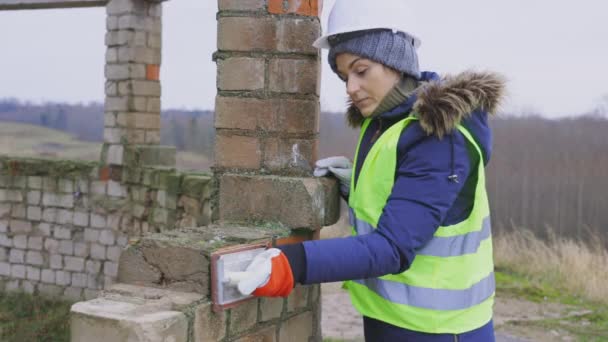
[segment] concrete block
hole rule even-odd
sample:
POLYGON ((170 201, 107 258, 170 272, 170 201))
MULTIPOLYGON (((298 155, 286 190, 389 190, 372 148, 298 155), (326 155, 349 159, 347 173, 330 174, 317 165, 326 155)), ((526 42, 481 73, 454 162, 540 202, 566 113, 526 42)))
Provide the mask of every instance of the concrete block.
POLYGON ((84 240, 88 242, 97 242, 99 239, 100 230, 89 228, 85 228, 84 233, 84 240))
POLYGON ((101 244, 110 246, 115 244, 115 235, 113 231, 108 229, 104 229, 106 230, 102 230, 99 237, 99 241, 101 244))
POLYGON ((81 257, 85 258, 89 256, 89 245, 88 243, 80 242, 75 242, 74 245, 74 256, 81 257))
POLYGON ((302 342, 308 342, 310 337, 313 335, 313 314, 309 311, 289 319, 288 321, 282 323, 279 332, 279 341, 302 342))
POLYGON ((83 273, 72 273, 71 286, 79 288, 83 288, 87 287, 87 274, 83 273))
POLYGON ((36 250, 38 251, 42 250, 43 246, 43 237, 37 236, 30 236, 28 239, 28 248, 32 250, 36 250))
POLYGON ((25 220, 27 217, 26 210, 26 206, 22 204, 13 204, 12 206, 11 213, 11 217, 17 219, 21 219, 25 220))
POLYGON ((74 212, 73 219, 73 223, 75 226, 84 227, 88 226, 89 218, 89 213, 85 212, 80 212, 76 211, 78 212, 74 212))
POLYGON ((83 272, 84 270, 84 266, 85 262, 84 258, 73 257, 69 256, 64 256, 65 268, 65 270, 77 272, 83 272))
POLYGON ((260 299, 260 314, 261 312, 260 320, 263 322, 275 319, 280 318, 283 310, 285 300, 282 298, 267 298, 265 297, 260 299))
POLYGON ((105 260, 106 258, 106 247, 102 245, 95 243, 91 243, 90 248, 90 255, 92 259, 101 260, 105 260))
POLYGON ((98 228, 102 229, 106 228, 107 225, 106 216, 97 214, 95 213, 91 213, 90 219, 91 225, 94 228, 98 228))
POLYGON ((54 238, 59 239, 71 239, 72 237, 71 229, 63 226, 62 226, 57 225, 53 227, 53 234, 54 238))
POLYGON ((10 250, 9 257, 9 261, 14 264, 16 263, 21 264, 25 263, 25 252, 24 250, 14 249, 14 248, 10 250))
POLYGON ((52 228, 51 224, 50 224, 46 222, 42 222, 40 223, 39 223, 36 229, 36 233, 40 234, 40 235, 45 237, 49 237, 51 236, 52 228))
POLYGON ((31 189, 36 189, 38 190, 42 189, 42 177, 36 176, 28 176, 27 183, 28 181, 28 188, 31 189))
POLYGON ((41 280, 43 283, 54 284, 55 284, 55 271, 51 269, 43 269, 41 273, 41 280))
POLYGON ((40 281, 40 269, 35 267, 27 266, 27 279, 29 280, 36 281, 36 282, 40 281))
POLYGON ((230 310, 230 318, 230 335, 236 335, 255 326, 257 319, 258 302, 257 299, 253 299, 241 304, 230 310))
POLYGON ((47 297, 54 298, 60 297, 63 293, 63 289, 62 287, 51 284, 40 284, 39 283, 38 288, 39 293, 47 297))
POLYGON ((55 208, 46 208, 43 210, 42 219, 43 221, 53 223, 55 222, 57 218, 58 210, 55 208))
POLYGON ((0 233, 0 246, 7 247, 13 247, 13 239, 9 237, 5 234, 4 233, 0 233))
POLYGON ((161 341, 184 342, 188 341, 188 323, 185 315, 181 312, 166 310, 130 303, 101 298, 74 304, 71 310, 71 334, 72 342, 105 342, 109 341, 122 342, 148 342, 161 341))
POLYGON ((120 256, 122 252, 122 247, 115 246, 111 247, 109 247, 111 246, 107 247, 106 254, 108 260, 118 262, 120 258, 120 256))
POLYGON ((199 306, 195 309, 194 328, 194 341, 218 341, 223 340, 227 332, 227 316, 225 311, 221 311, 218 313, 213 312, 211 303, 206 303, 199 306))
POLYGON ((9 224, 10 230, 13 234, 26 234, 31 232, 32 230, 32 226, 31 222, 27 221, 17 220, 10 220, 9 224))
POLYGON ((339 204, 338 185, 336 181, 325 178, 302 178, 267 176, 247 176, 232 174, 224 174, 220 179, 220 219, 229 222, 247 222, 256 221, 277 222, 289 228, 308 228, 314 230, 337 222, 339 215, 339 204))
POLYGON ((63 269, 63 256, 58 254, 51 254, 49 257, 49 264, 52 269, 63 269))
POLYGON ((63 286, 65 286, 70 285, 71 281, 71 274, 70 272, 60 271, 56 271, 55 276, 55 281, 56 285, 63 286))
POLYGON ((81 300, 83 297, 83 289, 81 288, 73 287, 69 287, 64 290, 63 297, 68 300, 75 302, 81 300))
POLYGON ((6 262, 0 262, 0 276, 7 276, 7 277, 11 275, 11 264, 6 262))
POLYGON ((40 252, 36 251, 28 251, 26 254, 26 263, 32 265, 40 266, 44 265, 44 258, 42 254, 40 252))
POLYGON ((56 223, 58 223, 64 225, 70 224, 70 226, 73 222, 73 216, 74 212, 72 210, 68 210, 60 209, 57 216, 56 223))
POLYGON ((42 208, 40 207, 33 207, 31 206, 27 208, 27 219, 30 221, 40 221, 42 218, 42 208))
POLYGON ((288 314, 297 310, 306 308, 308 305, 309 292, 310 288, 309 286, 305 286, 297 285, 293 290, 289 297, 287 299, 287 306, 288 314))
POLYGON ((28 191, 27 196, 27 203, 31 205, 38 205, 40 204, 41 196, 41 192, 36 190, 32 190, 34 191, 28 191))
POLYGON ((72 256, 74 253, 74 244, 72 240, 60 240, 59 242, 59 246, 58 250, 59 254, 61 254, 65 256, 72 256))
POLYGON ((121 283, 132 284, 160 284, 162 276, 161 272, 155 267, 149 264, 145 259, 142 252, 134 248, 127 248, 122 254, 119 260, 118 279, 121 283))
POLYGON ((103 267, 103 271, 105 275, 113 277, 117 277, 118 273, 118 263, 105 261, 103 267))
POLYGON ((59 253, 59 240, 48 238, 46 238, 44 242, 44 250, 52 254, 56 254, 59 253))
POLYGON ((14 278, 21 279, 25 279, 26 277, 26 269, 25 265, 16 264, 12 264, 11 267, 11 277, 14 278))
POLYGON ((28 236, 26 235, 15 235, 13 238, 13 245, 15 248, 22 249, 27 249, 27 242, 28 236))

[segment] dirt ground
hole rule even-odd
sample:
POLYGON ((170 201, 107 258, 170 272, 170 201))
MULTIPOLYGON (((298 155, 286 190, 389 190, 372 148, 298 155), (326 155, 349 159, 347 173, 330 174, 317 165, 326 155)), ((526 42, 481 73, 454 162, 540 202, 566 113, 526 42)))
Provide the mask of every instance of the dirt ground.
MULTIPOLYGON (((495 304, 494 319, 496 330, 497 342, 524 342, 575 341, 574 337, 570 336, 564 331, 549 330, 522 325, 517 323, 524 321, 564 317, 568 311, 568 306, 554 303, 541 304, 513 298, 497 298, 495 304)), ((348 295, 345 290, 341 289, 341 283, 328 283, 322 285, 322 329, 324 338, 328 338, 353 342, 364 341, 361 315, 352 306, 348 295)))

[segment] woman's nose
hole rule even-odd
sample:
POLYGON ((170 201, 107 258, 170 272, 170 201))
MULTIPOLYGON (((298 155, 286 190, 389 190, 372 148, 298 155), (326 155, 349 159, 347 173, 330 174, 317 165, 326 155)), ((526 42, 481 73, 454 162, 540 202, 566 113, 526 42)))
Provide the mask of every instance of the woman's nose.
POLYGON ((352 77, 348 79, 346 85, 346 91, 348 95, 352 98, 360 88, 359 84, 354 77, 352 77))

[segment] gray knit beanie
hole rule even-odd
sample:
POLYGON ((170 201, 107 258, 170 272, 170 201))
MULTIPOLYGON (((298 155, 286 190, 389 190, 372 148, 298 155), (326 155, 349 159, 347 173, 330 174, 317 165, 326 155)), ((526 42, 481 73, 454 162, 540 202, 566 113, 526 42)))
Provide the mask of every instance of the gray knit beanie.
POLYGON ((374 30, 360 31, 337 35, 329 38, 329 42, 331 46, 328 57, 328 61, 333 71, 337 74, 336 56, 341 53, 351 53, 371 60, 382 64, 396 70, 419 79, 420 73, 417 54, 413 42, 413 38, 403 32, 394 32, 390 30, 380 29, 382 30, 374 30))

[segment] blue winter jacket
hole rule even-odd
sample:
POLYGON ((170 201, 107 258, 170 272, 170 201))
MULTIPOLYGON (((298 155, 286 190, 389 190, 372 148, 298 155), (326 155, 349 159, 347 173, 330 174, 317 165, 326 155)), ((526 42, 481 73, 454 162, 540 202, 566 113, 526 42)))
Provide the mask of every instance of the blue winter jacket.
MULTIPOLYGON (((399 138, 394 185, 374 233, 366 235, 304 242, 301 247, 292 246, 283 249, 292 265, 296 281, 307 284, 369 278, 400 273, 408 269, 416 256, 416 251, 424 246, 432 237, 438 227, 456 224, 467 218, 472 209, 475 190, 476 176, 475 170, 479 162, 487 163, 491 154, 491 133, 488 123, 488 113, 494 111, 502 95, 503 83, 498 75, 467 72, 451 78, 440 80, 436 73, 424 72, 421 79, 423 85, 403 103, 373 119, 363 137, 358 153, 354 176, 356 181, 366 155, 380 134, 397 122, 415 112, 420 119, 409 125, 399 138), (464 125, 472 134, 482 149, 483 161, 455 128, 458 123, 464 125)), ((358 111, 351 107, 349 115, 357 115, 358 111)), ((366 317, 366 329, 370 322, 366 317)), ((376 322, 374 326, 384 323, 376 322)))

